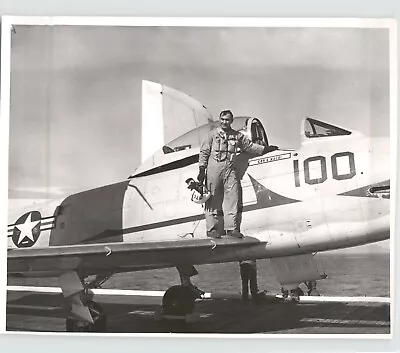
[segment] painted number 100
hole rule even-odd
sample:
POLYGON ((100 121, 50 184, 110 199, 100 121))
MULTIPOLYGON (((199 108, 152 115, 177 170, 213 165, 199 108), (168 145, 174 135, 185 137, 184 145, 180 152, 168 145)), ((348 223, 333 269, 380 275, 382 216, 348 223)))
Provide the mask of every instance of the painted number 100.
MULTIPOLYGON (((355 161, 353 152, 341 152, 335 154, 331 156, 332 177, 336 180, 342 180, 349 179, 353 178, 356 174, 355 161), (342 167, 339 173, 338 166, 338 158, 342 158, 342 167), (346 158, 349 166, 347 167, 345 160, 346 158), (345 168, 342 168, 344 164, 345 168), (346 169, 345 171, 342 169, 346 169)), ((314 156, 308 158, 303 161, 304 173, 304 182, 311 185, 316 184, 322 183, 327 180, 328 176, 326 158, 323 156, 314 156), (310 174, 310 165, 312 162, 314 166, 319 164, 320 168, 320 177, 312 178, 310 174)), ((299 160, 294 160, 293 163, 294 168, 294 172, 295 186, 298 187, 300 186, 300 177, 299 160)), ((312 170, 318 170, 315 166, 312 170)))

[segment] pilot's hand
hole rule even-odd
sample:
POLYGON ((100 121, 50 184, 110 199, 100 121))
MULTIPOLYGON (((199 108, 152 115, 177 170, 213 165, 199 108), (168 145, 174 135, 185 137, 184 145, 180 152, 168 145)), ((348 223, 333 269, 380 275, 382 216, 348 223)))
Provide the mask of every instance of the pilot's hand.
POLYGON ((197 177, 197 180, 202 184, 204 182, 206 174, 205 169, 205 167, 199 167, 199 173, 197 177))
POLYGON ((269 153, 275 151, 279 149, 280 148, 274 145, 268 145, 270 146, 265 146, 264 149, 263 154, 269 153))

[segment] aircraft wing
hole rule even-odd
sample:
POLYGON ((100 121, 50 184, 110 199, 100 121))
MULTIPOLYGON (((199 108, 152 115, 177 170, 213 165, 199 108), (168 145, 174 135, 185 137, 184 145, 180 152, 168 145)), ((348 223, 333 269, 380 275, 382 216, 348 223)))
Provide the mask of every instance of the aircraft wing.
POLYGON ((137 243, 111 243, 47 247, 30 249, 26 248, 8 250, 7 258, 8 264, 8 274, 32 276, 36 275, 54 277, 70 271, 77 271, 85 276, 89 275, 114 272, 127 272, 150 269, 172 267, 187 264, 193 265, 205 263, 237 261, 240 257, 240 252, 261 244, 258 239, 247 237, 243 239, 186 239, 175 241, 168 241, 137 243))

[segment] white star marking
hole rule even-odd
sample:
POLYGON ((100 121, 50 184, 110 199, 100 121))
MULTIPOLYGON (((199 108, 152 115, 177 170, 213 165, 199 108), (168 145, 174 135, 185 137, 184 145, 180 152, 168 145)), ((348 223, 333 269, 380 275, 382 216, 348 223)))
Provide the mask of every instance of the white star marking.
POLYGON ((39 224, 40 220, 34 221, 32 221, 32 212, 23 224, 16 224, 15 227, 20 230, 21 233, 20 233, 18 241, 18 246, 25 238, 29 238, 33 243, 34 241, 33 231, 32 233, 33 228, 39 224))

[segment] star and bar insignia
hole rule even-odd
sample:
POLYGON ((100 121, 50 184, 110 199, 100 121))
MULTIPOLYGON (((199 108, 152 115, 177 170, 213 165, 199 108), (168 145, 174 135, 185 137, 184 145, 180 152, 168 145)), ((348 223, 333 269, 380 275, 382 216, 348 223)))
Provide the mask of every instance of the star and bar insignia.
POLYGON ((55 216, 48 217, 42 218, 40 212, 36 211, 30 211, 21 216, 14 224, 8 226, 8 237, 11 237, 14 244, 19 248, 23 248, 32 247, 37 241, 42 231, 51 230, 55 225, 55 216))

